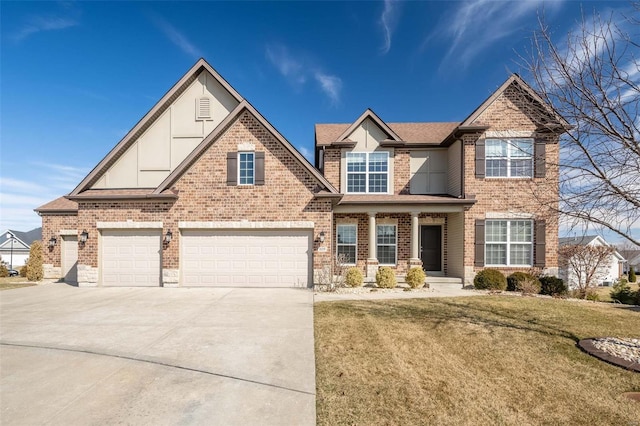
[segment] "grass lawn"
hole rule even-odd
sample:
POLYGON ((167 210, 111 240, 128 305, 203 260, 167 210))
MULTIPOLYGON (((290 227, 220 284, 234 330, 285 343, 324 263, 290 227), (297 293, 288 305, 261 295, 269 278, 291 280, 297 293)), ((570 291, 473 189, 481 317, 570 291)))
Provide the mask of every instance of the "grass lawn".
POLYGON ((0 277, 0 291, 5 290, 10 290, 8 289, 27 287, 37 285, 34 283, 29 283, 26 278, 17 276, 19 277, 0 277))
POLYGON ((597 303, 523 297, 489 296, 448 299, 443 298, 377 301, 328 302, 315 304, 316 379, 317 383, 317 420, 320 425, 432 424, 437 425, 525 425, 538 424, 639 426, 640 422, 640 404, 619 396, 623 392, 640 391, 640 375, 605 363, 582 352, 576 345, 579 339, 597 336, 640 337, 640 312, 635 308, 597 303))

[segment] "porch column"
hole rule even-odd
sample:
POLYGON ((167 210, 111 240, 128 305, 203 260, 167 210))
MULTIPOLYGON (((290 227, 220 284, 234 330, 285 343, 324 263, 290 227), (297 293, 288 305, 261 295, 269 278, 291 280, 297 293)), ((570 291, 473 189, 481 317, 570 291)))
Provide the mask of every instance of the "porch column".
POLYGON ((420 258, 419 245, 419 212, 411 212, 411 256, 408 262, 408 268, 414 267, 418 267, 422 266, 422 262, 420 258))
POLYGON ((377 252, 376 247, 377 243, 376 228, 376 212, 369 212, 369 254, 368 258, 366 262, 366 275, 369 280, 374 279, 378 268, 377 252))

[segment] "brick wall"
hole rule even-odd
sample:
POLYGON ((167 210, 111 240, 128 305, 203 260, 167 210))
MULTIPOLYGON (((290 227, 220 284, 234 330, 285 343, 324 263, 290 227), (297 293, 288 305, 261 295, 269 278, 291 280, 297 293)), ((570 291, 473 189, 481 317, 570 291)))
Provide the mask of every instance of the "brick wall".
POLYGON ((74 215, 60 215, 42 214, 42 230, 43 252, 43 264, 49 264, 55 267, 61 267, 61 248, 62 242, 59 234, 60 230, 78 230, 78 216, 74 215), (57 243, 51 250, 48 246, 48 242, 53 235, 57 238, 57 243))
POLYGON ((394 162, 394 194, 410 194, 410 150, 405 148, 395 149, 394 162))
MULTIPOLYGON (((546 220, 546 268, 552 270, 558 266, 557 248, 558 244, 558 217, 554 210, 557 205, 558 183, 558 170, 559 148, 557 135, 543 134, 536 134, 536 139, 545 139, 547 164, 546 177, 526 179, 475 178, 475 143, 483 134, 464 136, 465 181, 464 188, 466 194, 475 194, 477 202, 465 215, 465 266, 468 272, 483 269, 474 265, 475 219, 485 219, 487 212, 522 213, 532 214, 536 220, 546 220)), ((533 132, 537 129, 535 112, 518 91, 511 87, 495 100, 478 118, 475 122, 491 125, 489 131, 528 131, 533 132)), ((500 268, 506 273, 522 269, 500 268)))
POLYGON ((314 269, 319 268, 329 260, 332 239, 329 234, 324 243, 328 252, 318 252, 318 235, 321 231, 331 233, 331 201, 327 199, 315 199, 312 193, 318 183, 308 172, 250 113, 245 111, 240 117, 231 123, 226 130, 191 166, 173 186, 179 195, 178 200, 167 202, 81 202, 79 206, 78 229, 88 229, 90 236, 85 246, 79 246, 79 264, 97 267, 98 255, 96 221, 162 221, 164 226, 163 234, 170 229, 173 233, 173 241, 163 248, 163 269, 177 269, 179 265, 179 242, 178 221, 311 221, 315 222, 314 239, 314 269), (265 151, 265 186, 226 186, 227 152, 236 152, 241 143, 253 143, 257 151, 265 151))

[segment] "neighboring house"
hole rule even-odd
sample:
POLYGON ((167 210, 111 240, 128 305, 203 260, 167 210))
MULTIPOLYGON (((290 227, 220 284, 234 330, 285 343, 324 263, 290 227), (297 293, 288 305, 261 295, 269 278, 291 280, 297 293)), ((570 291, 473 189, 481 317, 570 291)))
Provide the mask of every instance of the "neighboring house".
POLYGON ((632 250, 634 251, 629 251, 628 256, 625 262, 623 269, 623 273, 627 274, 632 266, 637 275, 640 268, 640 250, 632 250))
POLYGON ((385 123, 369 109, 352 124, 316 125, 316 168, 310 163, 203 59, 191 68, 71 193, 36 209, 42 217, 44 239, 57 238, 58 243, 45 252, 45 275, 75 281, 73 266, 77 264, 78 285, 249 286, 310 286, 338 253, 372 277, 379 265, 390 265, 401 275, 412 265, 423 266, 430 275, 440 275, 470 282, 477 271, 488 265, 507 272, 534 268, 557 274, 557 216, 548 205, 557 202, 558 169, 545 163, 558 164, 558 138, 566 126, 517 75, 512 76, 462 123, 385 123))
MULTIPOLYGON (((609 261, 596 271, 596 285, 601 285, 605 282, 612 283, 616 281, 622 274, 625 260, 621 254, 616 250, 611 255, 609 261)), ((571 245, 590 246, 610 246, 601 236, 591 236, 571 237, 559 238, 559 246, 571 245)), ((570 267, 562 266, 559 271, 559 277, 563 279, 569 288, 577 288, 576 274, 570 267)))
POLYGON ((0 259, 8 265, 14 267, 12 268, 23 266, 26 262, 29 256, 31 244, 37 240, 41 240, 42 236, 42 228, 39 227, 26 232, 17 231, 8 229, 0 235, 0 259))
POLYGON ((346 255, 350 263, 362 268, 372 278, 380 265, 390 266, 402 274, 411 266, 422 266, 428 274, 460 278, 470 285, 476 272, 486 267, 496 268, 506 274, 514 271, 535 269, 553 275, 557 274, 557 215, 552 207, 558 199, 558 141, 567 124, 552 112, 520 77, 513 75, 469 116, 461 122, 439 123, 386 123, 369 108, 351 124, 316 124, 316 166, 342 195, 333 209, 333 218, 336 252, 346 255))

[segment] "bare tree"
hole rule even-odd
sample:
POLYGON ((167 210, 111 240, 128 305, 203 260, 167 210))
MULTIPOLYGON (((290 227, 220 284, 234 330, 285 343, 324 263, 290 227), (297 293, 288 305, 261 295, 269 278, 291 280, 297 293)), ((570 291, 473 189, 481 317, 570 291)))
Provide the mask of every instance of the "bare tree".
MULTIPOLYGON (((551 105, 558 117, 564 118, 567 122, 560 143, 560 202, 555 206, 569 226, 593 226, 611 231, 640 246, 640 236, 631 229, 640 227, 640 60, 640 3, 636 3, 626 16, 618 15, 583 17, 576 30, 569 33, 563 42, 557 42, 541 17, 539 30, 533 35, 531 51, 520 57, 523 66, 530 75, 535 89, 544 103, 551 105)), ((539 126, 553 132, 558 130, 557 121, 541 120, 539 126)))
POLYGON ((566 280, 570 287, 576 289, 581 298, 585 297, 591 288, 595 287, 599 281, 603 279, 606 275, 606 267, 609 263, 614 252, 615 248, 611 246, 595 246, 575 244, 561 246, 558 253, 561 267, 567 270, 566 280))

